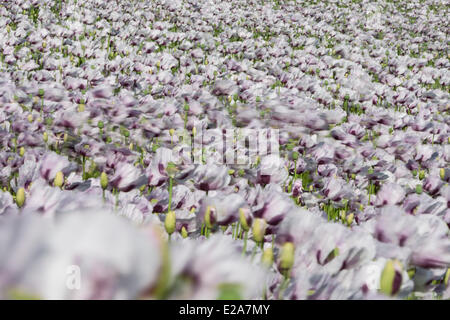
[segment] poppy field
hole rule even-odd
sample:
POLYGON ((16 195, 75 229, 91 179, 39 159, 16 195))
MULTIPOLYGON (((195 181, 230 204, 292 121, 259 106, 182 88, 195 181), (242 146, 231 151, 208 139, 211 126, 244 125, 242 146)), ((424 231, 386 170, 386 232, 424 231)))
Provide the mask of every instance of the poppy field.
POLYGON ((294 1, 270 0, 114 0, 14 0, 0 2, 0 299, 246 299, 251 300, 450 299, 450 74, 448 3, 439 0, 379 1, 360 0, 294 1))

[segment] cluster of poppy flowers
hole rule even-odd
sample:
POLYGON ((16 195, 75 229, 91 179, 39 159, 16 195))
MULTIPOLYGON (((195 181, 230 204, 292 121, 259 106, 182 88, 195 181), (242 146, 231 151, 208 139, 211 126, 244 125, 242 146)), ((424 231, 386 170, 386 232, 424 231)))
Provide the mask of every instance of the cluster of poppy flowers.
MULTIPOLYGON (((0 3, 0 298, 18 299, 450 299, 450 251, 450 80, 445 3, 427 0, 373 2, 366 0, 322 1, 217 0, 65 1, 14 0, 0 3), (203 132, 249 129, 257 131, 277 129, 279 150, 260 155, 249 165, 219 161, 222 145, 203 132), (185 143, 181 130, 202 146, 172 161, 174 150, 185 143), (194 152, 200 153, 200 163, 191 160, 194 152)), ((246 153, 233 144, 226 152, 246 153)))

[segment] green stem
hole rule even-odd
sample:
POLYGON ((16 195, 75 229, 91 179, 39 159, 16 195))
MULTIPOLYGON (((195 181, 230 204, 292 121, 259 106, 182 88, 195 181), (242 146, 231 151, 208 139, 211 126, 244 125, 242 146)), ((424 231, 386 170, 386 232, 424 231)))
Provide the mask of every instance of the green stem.
POLYGON ((85 180, 85 167, 86 157, 84 156, 82 156, 82 179, 85 180))
POLYGON ((251 260, 253 260, 254 257, 256 253, 257 248, 257 244, 256 244, 253 249, 252 252, 251 260))
POLYGON ((171 176, 169 179, 169 196, 168 211, 172 210, 171 209, 172 195, 173 183, 173 179, 171 176))
POLYGON ((289 282, 289 278, 286 274, 284 278, 284 279, 280 287, 279 295, 278 299, 281 300, 283 299, 283 296, 284 292, 286 289, 289 282))
POLYGON ((245 255, 247 246, 248 232, 246 232, 248 231, 244 232, 244 243, 243 247, 242 256, 244 256, 245 255))

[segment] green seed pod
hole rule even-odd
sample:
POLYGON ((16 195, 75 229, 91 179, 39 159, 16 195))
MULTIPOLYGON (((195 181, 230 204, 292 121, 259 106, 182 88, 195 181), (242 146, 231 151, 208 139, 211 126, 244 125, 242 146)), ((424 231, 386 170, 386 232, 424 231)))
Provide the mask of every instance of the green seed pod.
POLYGON ((17 204, 19 208, 23 206, 25 201, 25 192, 24 188, 19 188, 16 194, 16 204, 17 204))
POLYGON ((175 132, 176 131, 172 128, 168 130, 170 131, 169 132, 170 136, 173 136, 175 132))
POLYGON ((449 281, 450 275, 450 268, 448 268, 445 275, 444 279, 444 283, 447 287, 449 281))
POLYGON ((445 177, 445 170, 446 169, 442 168, 440 170, 440 177, 443 181, 445 177))
POLYGON ((258 243, 261 243, 264 239, 264 237, 267 225, 266 221, 264 219, 256 218, 253 223, 252 229, 253 233, 254 240, 258 243))
POLYGON ((399 291, 400 285, 398 282, 399 279, 401 284, 401 266, 399 262, 395 260, 388 260, 386 263, 381 275, 380 282, 380 291, 387 295, 393 295, 399 291))
POLYGON ((247 222, 246 216, 245 213, 245 209, 241 208, 239 210, 239 220, 241 224, 241 226, 245 231, 249 231, 250 228, 247 222))
POLYGON ((98 121, 97 125, 99 129, 103 129, 104 128, 104 124, 103 121, 98 121))
POLYGON ((106 173, 104 172, 102 172, 100 176, 100 183, 103 190, 105 190, 107 188, 108 184, 108 177, 106 173))
POLYGON ((45 92, 44 93, 44 89, 39 89, 38 91, 38 95, 41 97, 43 97, 45 92))
POLYGON ((211 217, 211 211, 212 207, 208 205, 205 212, 204 219, 205 223, 208 228, 212 228, 213 227, 211 217))
POLYGON ((188 233, 185 227, 183 226, 181 230, 181 234, 183 238, 187 238, 188 237, 188 233))
POLYGON ((63 186, 64 180, 64 174, 60 171, 59 170, 56 174, 55 178, 53 183, 55 187, 57 187, 61 188, 63 186))
POLYGON ((288 272, 292 267, 294 263, 294 256, 295 248, 293 243, 291 242, 287 242, 285 243, 284 243, 281 249, 280 258, 280 269, 284 272, 288 272))
POLYGON ((189 107, 190 108, 188 104, 185 104, 184 107, 184 111, 187 111, 185 112, 189 111, 189 107))
POLYGON ((167 164, 166 171, 169 176, 169 177, 173 178, 177 172, 178 170, 176 166, 173 162, 170 162, 167 164))
POLYGON ((421 194, 423 191, 423 189, 422 185, 418 184, 418 186, 417 184, 415 190, 417 194, 421 194))
POLYGON ((354 219, 354 213, 350 213, 352 214, 347 215, 346 220, 348 226, 350 226, 352 223, 354 219))
POLYGON ((43 134, 43 139, 46 144, 48 140, 48 134, 49 133, 45 132, 43 134))
POLYGON ((166 216, 164 224, 166 232, 170 235, 171 234, 175 231, 176 220, 176 216, 174 211, 169 211, 166 216))
POLYGON ((295 151, 292 153, 292 156, 293 160, 298 160, 299 156, 299 153, 295 151))
POLYGON ((262 260, 263 265, 270 267, 273 263, 273 250, 272 248, 268 248, 263 251, 262 260))
POLYGON ((25 152, 25 148, 23 147, 22 146, 19 150, 19 154, 22 158, 23 157, 25 152))

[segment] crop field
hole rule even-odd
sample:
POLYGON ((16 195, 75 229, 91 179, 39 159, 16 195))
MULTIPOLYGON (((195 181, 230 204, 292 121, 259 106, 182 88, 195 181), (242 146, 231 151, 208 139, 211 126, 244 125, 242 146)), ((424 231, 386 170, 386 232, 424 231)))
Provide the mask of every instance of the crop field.
POLYGON ((450 105, 449 2, 433 0, 388 1, 350 0, 309 1, 255 0, 41 0, 0 0, 0 299, 206 299, 249 300, 450 299, 450 105))

